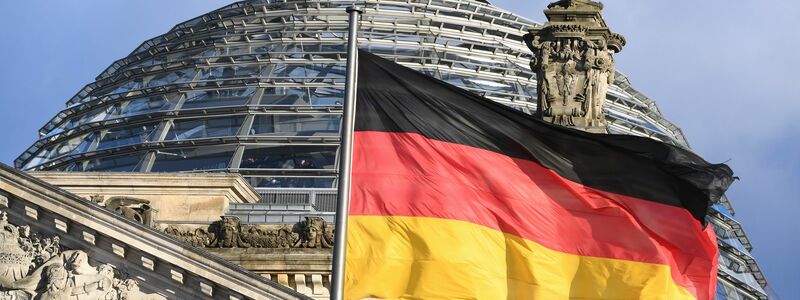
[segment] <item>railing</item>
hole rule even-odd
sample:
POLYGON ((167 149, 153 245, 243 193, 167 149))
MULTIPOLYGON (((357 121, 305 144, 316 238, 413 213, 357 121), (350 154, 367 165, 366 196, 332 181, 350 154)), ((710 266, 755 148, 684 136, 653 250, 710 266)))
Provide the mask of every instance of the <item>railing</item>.
POLYGON ((314 212, 335 212, 337 189, 313 189, 277 188, 258 188, 257 191, 262 198, 261 203, 273 205, 307 205, 312 207, 314 212))

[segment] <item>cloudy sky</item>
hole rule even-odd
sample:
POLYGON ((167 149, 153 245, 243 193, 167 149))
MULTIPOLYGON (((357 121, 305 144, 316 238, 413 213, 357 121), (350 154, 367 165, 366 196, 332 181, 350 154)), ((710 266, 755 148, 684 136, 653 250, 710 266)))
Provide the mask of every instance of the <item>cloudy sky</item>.
MULTIPOLYGON (((683 129, 694 149, 712 162, 728 162, 741 178, 731 189, 729 196, 755 247, 754 253, 774 290, 784 299, 796 299, 800 294, 800 221, 790 222, 800 210, 800 95, 800 59, 793 57, 800 47, 800 2, 793 0, 753 1, 695 0, 608 0, 606 4, 605 17, 614 30, 627 36, 629 45, 617 56, 619 69, 628 75, 639 90, 656 100, 665 115, 683 129)), ((4 128, 0 145, 0 162, 11 164, 14 158, 35 140, 37 130, 63 106, 65 102, 113 61, 125 56, 143 41, 166 31, 178 23, 230 2, 215 0, 169 0, 103 1, 0 1, 0 55, 3 59, 3 69, 0 73, 0 128, 4 128)), ((543 20, 542 10, 549 1, 533 0, 493 0, 496 5, 536 20, 543 20)))

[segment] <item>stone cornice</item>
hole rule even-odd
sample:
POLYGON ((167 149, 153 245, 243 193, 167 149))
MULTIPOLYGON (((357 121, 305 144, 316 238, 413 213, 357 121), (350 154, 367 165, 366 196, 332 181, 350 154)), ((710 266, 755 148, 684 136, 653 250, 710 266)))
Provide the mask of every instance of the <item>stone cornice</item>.
POLYGON ((155 191, 171 193, 179 193, 186 190, 218 191, 224 194, 234 203, 255 203, 261 200, 256 190, 245 181, 239 174, 223 173, 147 173, 113 172, 104 173, 94 172, 29 172, 27 173, 48 183, 73 192, 81 190, 94 191, 99 187, 105 189, 135 189, 140 192, 155 191))

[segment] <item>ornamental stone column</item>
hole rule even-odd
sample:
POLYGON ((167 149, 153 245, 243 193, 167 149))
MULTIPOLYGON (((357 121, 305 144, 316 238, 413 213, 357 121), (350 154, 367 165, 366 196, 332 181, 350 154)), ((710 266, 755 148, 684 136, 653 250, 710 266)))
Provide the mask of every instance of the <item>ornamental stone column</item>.
POLYGON ((538 88, 538 103, 537 116, 551 123, 591 132, 607 133, 607 124, 603 112, 608 86, 613 83, 615 74, 613 54, 620 52, 627 41, 622 35, 611 32, 601 14, 603 4, 587 0, 563 0, 549 4, 544 13, 549 21, 543 25, 532 28, 525 37, 525 41, 534 54, 531 63, 531 69, 537 74, 538 88))

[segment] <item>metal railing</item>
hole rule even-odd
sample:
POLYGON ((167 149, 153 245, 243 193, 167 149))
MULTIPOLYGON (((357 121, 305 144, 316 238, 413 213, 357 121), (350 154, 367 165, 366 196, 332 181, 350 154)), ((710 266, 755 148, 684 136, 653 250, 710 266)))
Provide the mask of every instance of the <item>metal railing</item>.
POLYGON ((336 189, 290 188, 256 188, 257 191, 261 197, 261 203, 279 206, 294 206, 303 205, 310 206, 314 212, 334 212, 336 207, 336 201, 337 193, 336 189))

